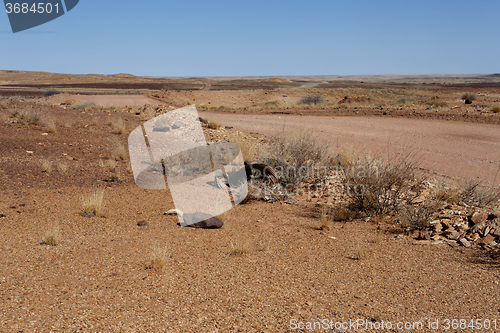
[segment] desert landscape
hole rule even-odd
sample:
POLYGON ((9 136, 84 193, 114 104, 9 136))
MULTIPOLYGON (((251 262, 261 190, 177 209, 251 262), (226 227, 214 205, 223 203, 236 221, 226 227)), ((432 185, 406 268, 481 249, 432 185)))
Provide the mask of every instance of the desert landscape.
POLYGON ((78 75, 2 70, 0 74, 0 229, 0 268, 0 332, 468 332, 500 330, 500 75, 406 75, 242 77, 141 77, 127 74, 105 75, 78 75), (218 217, 225 225, 216 229, 180 227, 177 216, 164 214, 175 207, 169 190, 146 190, 136 185, 129 157, 128 136, 139 125, 158 116, 188 105, 196 106, 207 142, 232 142, 238 144, 246 161, 265 164, 277 173, 276 179, 249 174, 249 193, 245 201, 218 217), (303 176, 282 171, 288 168, 307 171, 303 176))

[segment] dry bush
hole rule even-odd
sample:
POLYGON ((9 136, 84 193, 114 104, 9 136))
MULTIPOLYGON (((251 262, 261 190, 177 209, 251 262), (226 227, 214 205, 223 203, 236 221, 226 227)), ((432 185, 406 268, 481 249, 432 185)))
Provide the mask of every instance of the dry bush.
POLYGON ((159 245, 155 244, 153 247, 148 265, 146 267, 147 269, 151 269, 158 272, 164 272, 167 266, 167 259, 168 257, 167 252, 167 248, 166 244, 165 247, 160 247, 159 245))
POLYGON ((23 109, 14 109, 10 111, 11 116, 14 118, 14 122, 17 122, 18 124, 31 125, 38 125, 41 119, 41 115, 37 112, 31 110, 23 109))
POLYGON ((124 134, 126 129, 125 123, 124 122, 122 118, 116 118, 112 120, 112 126, 114 135, 115 134, 124 134))
POLYGON ((400 98, 396 100, 391 104, 398 105, 404 105, 408 107, 415 103, 417 101, 413 98, 400 98))
POLYGON ((409 230, 422 230, 429 227, 433 215, 438 211, 442 204, 440 200, 429 199, 418 205, 405 204, 399 211, 399 219, 403 227, 409 230))
POLYGON ((93 102, 89 101, 81 100, 83 101, 79 101, 72 105, 73 108, 76 109, 81 110, 85 110, 98 107, 97 106, 97 104, 93 102))
POLYGON ((475 100, 476 98, 475 94, 468 93, 464 93, 466 94, 463 94, 461 98, 462 100, 466 100, 467 102, 467 100, 471 101, 471 102, 475 100))
POLYGON ((99 119, 97 117, 93 117, 92 120, 92 125, 94 126, 98 126, 99 124, 99 119))
POLYGON ((231 136, 230 135, 229 141, 238 145, 242 154, 244 162, 245 161, 253 161, 257 156, 257 150, 256 143, 252 142, 254 140, 248 139, 246 139, 239 135, 235 134, 231 136))
POLYGON ((270 138, 269 151, 265 154, 268 155, 265 162, 271 165, 275 170, 280 178, 280 182, 297 186, 306 178, 314 174, 314 168, 326 159, 329 150, 329 146, 316 140, 315 136, 310 132, 299 132, 288 136, 283 132, 270 138))
POLYGON ((450 203, 456 203, 459 201, 460 195, 460 191, 458 187, 451 187, 446 185, 444 181, 441 180, 435 183, 434 197, 438 200, 450 203))
POLYGON ((67 164, 63 162, 59 162, 58 165, 58 170, 63 173, 67 172, 68 166, 67 164))
POLYGON ((146 106, 143 111, 142 113, 142 117, 146 120, 149 120, 155 117, 156 115, 156 111, 154 107, 150 106, 146 106))
POLYGON ((208 120, 209 122, 208 127, 211 129, 218 129, 222 127, 221 123, 216 119, 213 118, 208 120))
POLYGON ((103 202, 104 192, 104 188, 94 188, 91 192, 81 197, 82 215, 86 217, 102 216, 104 206, 103 202))
POLYGON ((431 102, 430 105, 434 107, 447 107, 448 105, 449 104, 445 101, 436 101, 438 100, 431 102))
POLYGON ((324 103, 324 100, 322 96, 317 94, 315 95, 310 95, 306 96, 299 100, 299 104, 305 104, 309 105, 314 104, 314 105, 324 103))
POLYGON ((500 113, 500 104, 496 104, 491 107, 491 111, 494 113, 500 113))
POLYGON ((230 254, 242 255, 247 254, 251 251, 251 244, 249 240, 247 239, 244 240, 238 239, 235 240, 230 242, 231 250, 230 254))
POLYGON ((46 230, 45 235, 43 239, 43 244, 49 245, 52 246, 56 246, 60 241, 60 232, 59 227, 57 224, 53 224, 46 230))
POLYGON ((49 133, 56 133, 57 131, 57 127, 55 122, 53 118, 51 117, 46 117, 43 121, 44 127, 46 132, 49 133))
POLYGON ((384 159, 380 156, 371 157, 367 156, 356 158, 350 167, 346 167, 342 166, 345 176, 344 180, 344 186, 354 208, 364 211, 369 214, 384 215, 391 211, 397 211, 401 199, 411 201, 412 194, 412 189, 418 189, 423 181, 423 177, 417 175, 418 167, 418 163, 414 161, 414 156, 411 154, 395 154, 384 159))
POLYGON ((55 89, 50 89, 46 91, 41 95, 44 97, 49 97, 54 95, 61 94, 61 92, 55 89))
POLYGON ((461 189, 460 200, 468 205, 480 207, 485 207, 500 200, 500 188, 496 188, 492 185, 493 186, 482 186, 482 181, 478 180, 470 179, 466 179, 461 182, 461 189))
POLYGON ((7 109, 7 105, 2 101, 0 101, 0 109, 7 109))
POLYGON ((43 161, 42 159, 42 172, 49 173, 52 171, 52 162, 51 162, 48 160, 44 159, 43 161))
POLYGON ((133 173, 133 170, 130 162, 128 163, 127 164, 126 169, 128 173, 133 173))

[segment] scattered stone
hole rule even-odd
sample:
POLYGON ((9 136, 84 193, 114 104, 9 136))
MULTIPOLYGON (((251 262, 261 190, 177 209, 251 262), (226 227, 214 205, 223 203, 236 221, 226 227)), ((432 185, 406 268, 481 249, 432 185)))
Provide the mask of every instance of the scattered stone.
POLYGON ((197 228, 214 229, 223 227, 223 222, 217 218, 209 214, 204 213, 200 212, 189 214, 184 214, 183 217, 184 221, 188 224, 189 227, 197 228), (195 223, 194 221, 200 221, 195 223))
POLYGON ((448 235, 448 239, 453 240, 457 240, 464 234, 461 232, 454 232, 448 235))
POLYGON ((137 222, 137 225, 140 227, 145 227, 149 225, 147 221, 144 220, 142 221, 137 222))
POLYGON ((500 227, 498 227, 490 230, 490 234, 491 234, 497 237, 500 237, 500 227))
POLYGON ((459 240, 460 243, 467 248, 471 246, 471 244, 467 239, 463 238, 459 240))
POLYGON ((3 218, 7 217, 5 214, 0 214, 0 218, 3 218))
POLYGON ((476 223, 475 224, 481 223, 485 224, 484 223, 487 219, 489 214, 488 213, 484 213, 474 212, 470 218, 472 222, 476 223))
POLYGON ((471 229, 471 233, 476 233, 480 232, 485 229, 485 224, 482 222, 478 223, 476 223, 471 229))
POLYGON ((200 122, 208 125, 209 123, 207 120, 201 117, 198 117, 198 119, 200 122))
POLYGON ((230 126, 225 126, 226 129, 231 129, 234 127, 230 126))
POLYGON ((495 237, 489 234, 485 236, 481 238, 480 237, 477 241, 477 244, 484 244, 489 245, 494 242, 495 238, 495 237))

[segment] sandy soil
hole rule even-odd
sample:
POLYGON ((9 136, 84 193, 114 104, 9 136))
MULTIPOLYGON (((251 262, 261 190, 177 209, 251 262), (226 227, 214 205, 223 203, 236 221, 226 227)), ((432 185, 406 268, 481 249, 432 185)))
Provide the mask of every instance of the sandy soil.
POLYGON ((55 95, 48 99, 49 102, 56 103, 61 103, 68 100, 74 100, 79 101, 81 100, 93 102, 101 106, 108 107, 140 106, 147 104, 154 105, 166 105, 163 102, 156 100, 150 98, 143 95, 69 95, 66 94, 62 95, 55 95))
MULTIPOLYGON (((144 190, 135 185, 126 157, 110 167, 101 162, 112 158, 119 142, 126 148, 128 134, 144 120, 142 112, 123 110, 78 110, 13 100, 0 102, 0 268, 0 332, 374 332, 399 332, 397 325, 414 326, 412 332, 471 332, 500 330, 500 264, 481 249, 447 245, 446 241, 435 245, 414 245, 411 237, 398 233, 391 223, 379 218, 334 223, 329 231, 319 229, 318 209, 323 201, 299 197, 293 205, 253 201, 237 206, 223 217, 225 228, 209 230, 178 227, 176 217, 163 214, 174 206, 169 191, 144 190), (95 187, 104 188, 104 210, 101 216, 88 218, 81 215, 81 201, 95 187), (43 123, 36 125, 20 125, 9 121, 13 109, 29 109, 43 115, 43 123), (334 324, 360 320, 358 328, 314 330, 294 329, 300 325, 327 319, 334 324), (166 246, 166 269, 162 272, 147 268, 155 245, 166 246), (52 225, 59 225, 61 238, 57 246, 42 245, 41 241, 52 225), (447 328, 454 320, 494 325, 497 329, 447 328), (115 134, 111 123, 121 117, 126 127, 124 134, 115 134), (392 323, 392 329, 377 330, 366 328, 367 323, 392 323), (44 120, 55 119, 57 132, 48 134, 44 120), (105 182, 113 172, 119 174, 121 182, 105 182), (44 159, 52 164, 51 172, 41 171, 44 159), (427 323, 437 321, 440 328, 430 330, 427 323), (139 221, 147 221, 147 226, 137 226, 139 221)), ((265 134, 284 127, 290 130, 308 126, 336 146, 349 142, 366 150, 398 149, 406 145, 414 148, 425 157, 426 167, 455 177, 462 173, 487 178, 499 165, 499 126, 443 121, 371 117, 321 117, 290 115, 241 115, 225 113, 207 116, 217 117, 224 125, 265 134)), ((239 104, 246 98, 266 102, 266 90, 233 93, 239 104)), ((233 129, 204 130, 208 137, 241 135, 233 129)), ((178 99, 201 98, 188 92, 183 94, 170 91, 167 95, 178 99)), ((227 103, 207 95, 206 102, 227 103)), ((42 78, 50 83, 50 78, 44 74, 42 78)), ((232 96, 224 91, 218 96, 232 96)), ((117 103, 116 98, 103 101, 117 103)))

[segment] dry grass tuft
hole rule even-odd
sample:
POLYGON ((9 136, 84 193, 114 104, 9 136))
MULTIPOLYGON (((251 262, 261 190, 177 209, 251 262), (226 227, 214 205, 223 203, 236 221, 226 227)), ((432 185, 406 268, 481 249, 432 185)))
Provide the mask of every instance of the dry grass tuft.
POLYGON ((460 200, 469 205, 474 206, 481 207, 485 207, 491 204, 498 202, 500 199, 500 188, 492 186, 482 186, 482 181, 478 180, 470 179, 465 179, 461 185, 461 189, 460 200))
POLYGON ((113 129, 113 133, 116 134, 120 135, 125 133, 126 129, 125 123, 124 122, 122 118, 117 118, 113 119, 111 124, 113 129))
POLYGON ((35 111, 23 109, 15 109, 10 111, 11 116, 14 118, 14 122, 17 122, 18 124, 31 125, 38 125, 41 119, 41 115, 35 111))
POLYGON ((152 250, 149 263, 146 267, 147 269, 151 269, 158 272, 164 272, 166 268, 167 264, 167 248, 166 244, 165 247, 161 247, 156 244, 155 244, 152 250))
POLYGON ((59 243, 61 238, 60 235, 60 230, 58 225, 56 224, 55 224, 50 226, 48 230, 47 230, 43 239, 43 244, 49 245, 51 246, 55 246, 59 243))
POLYGON ((112 140, 112 158, 118 161, 119 160, 125 160, 127 156, 127 150, 126 150, 124 145, 119 141, 118 140, 114 140, 113 142, 112 140))
POLYGON ((87 101, 81 100, 83 101, 79 101, 72 105, 73 108, 80 110, 85 110, 93 108, 97 108, 97 104, 93 102, 87 101))
POLYGON ((91 192, 81 198, 82 211, 82 215, 86 217, 102 216, 104 206, 103 202, 104 190, 103 188, 94 188, 91 192))
POLYGON ((322 206, 320 209, 319 213, 320 223, 321 223, 320 228, 322 230, 330 230, 333 224, 332 212, 330 207, 326 206, 322 206))
POLYGON ((238 145, 242 154, 243 160, 246 161, 253 161, 257 156, 257 147, 255 143, 250 139, 245 139, 241 136, 237 134, 231 135, 229 141, 238 145))
POLYGON ((42 161, 42 172, 46 172, 47 174, 51 172, 52 170, 52 162, 49 161, 45 159, 43 160, 42 161))
POLYGON ((491 111, 494 113, 500 113, 500 104, 496 104, 491 107, 491 111))
POLYGON ((221 123, 216 119, 212 119, 214 118, 208 120, 209 122, 208 127, 211 129, 218 129, 222 127, 221 123))
POLYGON ((360 242, 356 242, 354 250, 354 255, 353 259, 358 260, 360 260, 367 259, 368 255, 368 253, 366 249, 360 242))
POLYGON ((63 162, 59 162, 58 165, 58 170, 63 173, 67 172, 68 166, 67 164, 63 162))
POLYGON ((354 213, 346 207, 340 206, 335 209, 333 217, 335 221, 345 222, 350 220, 354 217, 354 213))
POLYGON ((56 133, 57 131, 57 127, 55 122, 53 118, 51 117, 47 117, 43 120, 44 126, 44 127, 47 133, 56 133))
POLYGON ((120 173, 117 171, 110 171, 106 176, 105 181, 110 182, 117 182, 117 183, 122 181, 122 179, 120 173))
POLYGON ((402 207, 399 211, 399 219, 404 227, 409 230, 421 230, 429 227, 430 225, 431 218, 439 209, 441 205, 441 202, 433 199, 429 199, 418 205, 414 205, 408 204, 402 207))
POLYGON ((93 117, 92 120, 92 125, 94 126, 98 126, 99 124, 99 119, 97 117, 93 117))
POLYGON ((460 190, 456 187, 448 187, 445 183, 445 182, 441 180, 436 183, 436 185, 434 193, 434 197, 438 200, 450 203, 456 203, 459 201, 460 195, 460 190))

